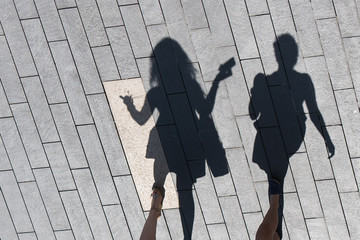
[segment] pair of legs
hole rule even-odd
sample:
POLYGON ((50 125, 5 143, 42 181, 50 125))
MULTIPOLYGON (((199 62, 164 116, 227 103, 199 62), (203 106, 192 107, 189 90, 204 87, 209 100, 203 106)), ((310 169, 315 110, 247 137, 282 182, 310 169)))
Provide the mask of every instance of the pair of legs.
POLYGON ((140 240, 155 240, 156 238, 156 234, 157 220, 161 215, 162 203, 163 197, 159 189, 155 188, 154 189, 152 195, 151 194, 152 198, 151 208, 149 214, 142 231, 140 238, 140 240))

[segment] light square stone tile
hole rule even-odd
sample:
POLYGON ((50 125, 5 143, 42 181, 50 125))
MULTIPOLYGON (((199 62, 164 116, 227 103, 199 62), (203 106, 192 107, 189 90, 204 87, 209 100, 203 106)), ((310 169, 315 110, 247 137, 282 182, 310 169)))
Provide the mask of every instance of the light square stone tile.
POLYGON ((151 155, 156 156, 157 161, 161 162, 161 169, 158 169, 160 175, 167 175, 165 183, 166 195, 163 205, 163 209, 178 207, 178 199, 168 168, 163 150, 155 127, 155 123, 151 115, 150 109, 146 98, 145 91, 140 78, 134 79, 116 81, 104 82, 105 91, 109 102, 124 150, 140 199, 142 206, 144 210, 149 210, 151 200, 148 196, 154 182, 154 169, 153 171, 154 158, 147 158, 147 147, 151 131, 155 131, 155 137, 150 136, 155 148, 151 155), (140 125, 134 120, 120 96, 132 96, 133 102, 137 112, 142 118, 147 120, 140 125))

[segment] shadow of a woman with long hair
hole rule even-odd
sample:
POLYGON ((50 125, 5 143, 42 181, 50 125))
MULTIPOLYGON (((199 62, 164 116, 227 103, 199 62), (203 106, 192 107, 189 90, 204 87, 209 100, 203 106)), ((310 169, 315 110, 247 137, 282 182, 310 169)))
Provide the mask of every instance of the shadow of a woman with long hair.
POLYGON ((138 124, 143 125, 157 110, 159 115, 157 117, 156 126, 151 130, 147 147, 146 158, 154 158, 154 186, 161 189, 168 173, 172 172, 176 174, 175 180, 179 198, 180 211, 183 228, 184 239, 191 239, 194 221, 194 214, 193 185, 197 179, 205 175, 205 167, 206 161, 214 177, 221 176, 228 173, 227 160, 211 115, 214 106, 216 94, 220 81, 231 75, 231 68, 235 63, 233 58, 219 67, 219 72, 215 77, 208 94, 205 93, 201 85, 202 79, 196 79, 197 71, 182 48, 176 41, 169 38, 164 38, 155 46, 154 51, 156 62, 153 60, 150 72, 150 89, 147 93, 146 98, 150 106, 151 112, 146 111, 145 102, 140 112, 135 108, 131 96, 121 96, 132 117, 138 124), (166 157, 167 163, 162 162, 161 158, 157 158, 156 150, 158 147, 156 141, 158 133, 166 157))
MULTIPOLYGON (((322 128, 325 124, 321 113, 317 105, 314 87, 311 79, 308 74, 297 72, 294 68, 297 62, 298 56, 298 47, 293 37, 287 33, 278 37, 278 43, 276 40, 274 43, 275 56, 278 63, 278 70, 272 74, 266 76, 261 73, 256 76, 251 91, 251 100, 249 104, 249 111, 252 120, 256 120, 254 123, 257 133, 254 144, 253 157, 253 162, 266 172, 268 180, 275 179, 279 182, 282 188, 284 185, 284 179, 286 175, 290 157, 302 147, 306 129, 306 121, 308 116, 324 139, 331 157, 334 153, 335 149, 326 128, 322 128), (286 44, 281 54, 278 46, 279 42, 286 44), (304 103, 305 103, 309 114, 305 114, 304 103), (282 56, 287 58, 285 64, 283 63, 282 56), (265 148, 266 157, 264 157, 264 152, 263 148, 265 148)), ((278 209, 278 222, 276 231, 282 238, 282 214, 284 205, 283 200, 283 195, 280 195, 280 205, 278 209)))

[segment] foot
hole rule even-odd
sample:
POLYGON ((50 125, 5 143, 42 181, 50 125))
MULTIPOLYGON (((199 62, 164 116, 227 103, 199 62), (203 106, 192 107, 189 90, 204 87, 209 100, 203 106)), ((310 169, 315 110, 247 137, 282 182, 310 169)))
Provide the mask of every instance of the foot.
POLYGON ((151 209, 149 210, 157 211, 158 217, 162 216, 161 215, 162 206, 163 196, 161 194, 160 190, 156 188, 153 188, 153 193, 150 195, 152 196, 151 209))

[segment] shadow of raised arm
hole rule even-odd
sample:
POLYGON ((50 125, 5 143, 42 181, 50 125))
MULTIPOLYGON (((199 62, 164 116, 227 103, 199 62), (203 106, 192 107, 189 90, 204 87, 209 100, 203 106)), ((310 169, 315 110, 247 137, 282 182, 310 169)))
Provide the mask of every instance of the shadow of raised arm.
POLYGON ((132 96, 120 96, 122 95, 118 96, 122 99, 133 119, 140 125, 144 125, 151 116, 151 112, 146 108, 146 98, 145 100, 142 108, 139 112, 135 107, 135 105, 134 105, 132 96))

